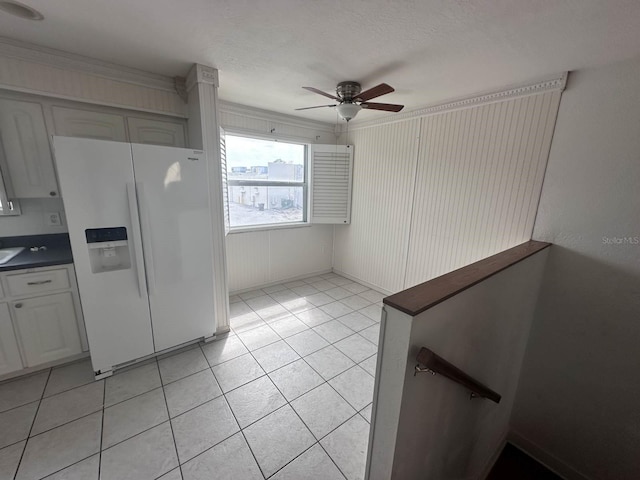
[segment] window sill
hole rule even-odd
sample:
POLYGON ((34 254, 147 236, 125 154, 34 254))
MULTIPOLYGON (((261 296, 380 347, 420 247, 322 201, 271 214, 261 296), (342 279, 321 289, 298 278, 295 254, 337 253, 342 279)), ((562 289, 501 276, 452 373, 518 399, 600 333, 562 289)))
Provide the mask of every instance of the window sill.
POLYGON ((299 223, 273 224, 261 225, 255 225, 243 227, 235 227, 230 229, 229 235, 236 234, 253 232, 258 231, 276 230, 285 229, 291 229, 309 227, 313 225, 309 222, 301 222, 299 223))

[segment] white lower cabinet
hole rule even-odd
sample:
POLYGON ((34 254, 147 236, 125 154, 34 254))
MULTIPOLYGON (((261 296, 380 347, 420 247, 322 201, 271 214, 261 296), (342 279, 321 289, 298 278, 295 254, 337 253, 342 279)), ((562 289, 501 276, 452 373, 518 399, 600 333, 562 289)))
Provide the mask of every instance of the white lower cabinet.
POLYGON ((76 357, 84 351, 88 351, 88 346, 73 264, 56 266, 41 267, 5 272, 0 272, 0 292, 4 291, 5 297, 0 302, 0 379, 14 376, 24 369, 46 365, 54 365, 76 357))
POLYGON ((82 351, 72 296, 69 292, 44 296, 21 300, 13 303, 16 324, 23 347, 27 365, 29 367, 78 354, 82 351))
POLYGON ((7 303, 0 303, 0 375, 23 368, 16 337, 14 332, 9 309, 7 303))

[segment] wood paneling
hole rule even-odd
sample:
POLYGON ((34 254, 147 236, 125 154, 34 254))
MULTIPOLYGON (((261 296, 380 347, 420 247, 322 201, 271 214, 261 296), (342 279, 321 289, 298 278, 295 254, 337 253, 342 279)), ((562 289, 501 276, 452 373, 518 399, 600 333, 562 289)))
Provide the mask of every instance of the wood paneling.
POLYGON ((333 225, 317 225, 316 226, 253 231, 241 233, 233 233, 227 236, 226 246, 229 272, 229 291, 235 292, 317 273, 330 271, 333 236, 333 225))
POLYGON ((508 101, 426 117, 422 127, 420 151, 406 277, 404 287, 412 286, 529 240, 531 236, 561 92, 548 92, 508 101))
POLYGON ((561 94, 560 89, 471 107, 428 115, 421 118, 357 129, 350 133, 349 143, 355 144, 352 225, 336 228, 334 269, 389 291, 400 291, 526 241, 530 240, 561 94))
POLYGON ((302 119, 298 117, 272 112, 227 102, 220 102, 220 124, 230 133, 240 133, 265 137, 287 139, 302 141, 306 143, 331 144, 336 143, 336 138, 334 125, 325 123, 302 119))
POLYGON ((117 80, 96 74, 19 59, 0 55, 0 87, 12 90, 91 103, 186 117, 186 105, 176 92, 161 88, 117 80))
POLYGON ((354 165, 351 226, 336 226, 334 253, 334 269, 348 274, 387 291, 400 291, 403 286, 408 245, 420 126, 421 119, 358 130, 350 134, 349 142, 354 144, 354 165))

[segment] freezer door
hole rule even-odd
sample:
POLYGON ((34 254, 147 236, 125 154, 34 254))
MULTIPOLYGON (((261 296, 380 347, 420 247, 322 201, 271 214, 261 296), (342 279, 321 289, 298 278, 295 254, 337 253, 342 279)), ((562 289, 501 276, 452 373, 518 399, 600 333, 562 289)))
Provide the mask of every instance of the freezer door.
POLYGON ((55 158, 66 215, 81 300, 94 370, 107 371, 118 365, 153 353, 154 349, 137 209, 130 144, 68 137, 54 137, 55 158), (107 241, 116 239, 109 248, 105 248, 107 241))
POLYGON ((202 152, 175 148, 132 144, 135 179, 139 204, 155 348, 159 351, 195 339, 213 335, 216 329, 213 304, 212 236, 206 157, 202 152))

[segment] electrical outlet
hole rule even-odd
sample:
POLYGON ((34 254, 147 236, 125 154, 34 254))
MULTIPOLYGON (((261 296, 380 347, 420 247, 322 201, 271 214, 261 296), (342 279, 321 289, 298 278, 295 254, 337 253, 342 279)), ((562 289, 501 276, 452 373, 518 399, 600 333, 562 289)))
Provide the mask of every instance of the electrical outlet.
POLYGON ((61 217, 60 212, 47 212, 49 213, 44 213, 46 225, 49 226, 60 226, 62 225, 62 221, 61 217))

